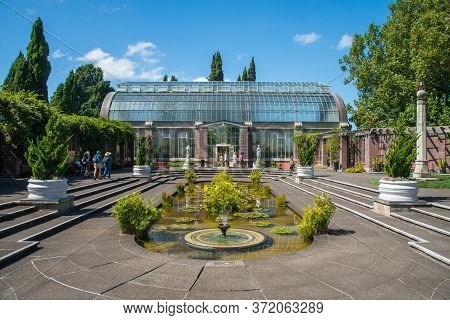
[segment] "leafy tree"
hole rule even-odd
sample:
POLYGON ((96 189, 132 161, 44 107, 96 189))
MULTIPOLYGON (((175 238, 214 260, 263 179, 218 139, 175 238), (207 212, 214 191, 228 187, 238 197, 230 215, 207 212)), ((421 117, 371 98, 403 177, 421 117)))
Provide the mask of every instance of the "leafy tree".
POLYGON ((168 81, 168 76, 166 75, 165 74, 162 81, 168 81))
POLYGON ((146 165, 148 157, 149 141, 148 137, 142 136, 137 136, 136 140, 138 145, 137 146, 136 161, 136 165, 143 166, 141 165, 146 165))
POLYGON ((209 81, 223 81, 224 77, 222 67, 222 61, 221 56, 219 51, 218 51, 214 54, 213 54, 211 66, 211 70, 210 74, 208 78, 209 81))
POLYGON ((178 79, 173 75, 172 74, 170 81, 178 81, 178 79))
POLYGON ((42 20, 39 17, 35 22, 32 29, 31 38, 27 48, 27 59, 31 72, 34 76, 35 82, 34 92, 43 98, 48 102, 48 94, 47 83, 51 70, 51 66, 48 60, 49 50, 49 46, 45 39, 42 20))
POLYGON ((248 81, 256 81, 256 68, 255 66, 254 57, 252 57, 251 60, 248 71, 248 81))
POLYGON ((242 81, 249 81, 248 78, 247 68, 245 66, 242 74, 242 81))
POLYGON ((414 125, 416 117, 416 92, 419 81, 424 81, 427 92, 427 124, 432 125, 445 125, 450 123, 450 108, 448 99, 450 79, 450 36, 448 18, 448 2, 440 0, 399 0, 389 6, 391 14, 382 27, 370 23, 367 33, 361 35, 355 34, 349 54, 340 59, 341 69, 349 73, 344 83, 353 82, 358 90, 358 98, 355 102, 355 109, 351 117, 358 127, 362 128, 394 126, 396 119, 401 119, 407 125, 414 125))
POLYGON ((300 133, 293 136, 293 139, 297 146, 298 159, 300 166, 312 166, 314 162, 315 153, 318 143, 318 138, 317 134, 310 134, 300 133))
POLYGON ((75 72, 71 71, 64 84, 60 84, 54 94, 51 100, 51 105, 68 114, 75 114, 98 117, 103 99, 108 93, 115 90, 110 86, 110 82, 103 80, 103 70, 91 64, 86 64, 76 69, 75 72))
POLYGON ((25 57, 21 51, 20 51, 18 56, 13 63, 5 80, 3 84, 3 88, 11 92, 27 91, 29 92, 34 90, 35 84, 35 80, 32 74, 28 63, 25 57))
POLYGON ((239 75, 237 79, 238 82, 243 81, 241 79, 241 75, 239 75))

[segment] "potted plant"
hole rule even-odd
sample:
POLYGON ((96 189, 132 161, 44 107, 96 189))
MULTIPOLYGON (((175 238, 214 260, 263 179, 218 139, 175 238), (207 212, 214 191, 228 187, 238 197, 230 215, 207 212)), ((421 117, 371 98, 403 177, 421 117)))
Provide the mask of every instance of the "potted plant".
POLYGON ((67 170, 68 156, 68 149, 71 137, 68 138, 63 136, 62 130, 58 130, 56 124, 58 118, 54 115, 49 121, 46 127, 46 133, 43 137, 39 138, 34 142, 30 141, 27 151, 25 153, 25 157, 32 172, 32 177, 28 180, 28 184, 27 188, 29 192, 28 200, 56 200, 63 199, 68 197, 67 192, 68 187, 67 180, 63 176, 67 170))
POLYGON ((394 141, 386 156, 384 169, 388 176, 380 179, 379 190, 379 199, 388 201, 403 202, 410 202, 417 201, 418 185, 416 180, 410 179, 411 169, 411 165, 416 156, 415 152, 415 148, 417 137, 414 133, 407 132, 404 128, 396 129, 397 133, 397 136, 394 141))
POLYGON ((148 146, 149 142, 147 138, 144 136, 137 136, 137 144, 138 142, 135 164, 133 167, 133 176, 140 177, 144 177, 146 178, 150 176, 150 166, 147 165, 147 156, 149 147, 148 146))
POLYGON ((305 178, 310 178, 314 177, 314 171, 313 166, 316 148, 318 143, 317 134, 307 134, 302 133, 294 135, 293 139, 297 146, 297 149, 299 166, 297 169, 297 177, 302 179, 305 178))
POLYGON ((440 173, 445 174, 446 172, 446 167, 447 165, 445 159, 439 158, 437 160, 436 158, 437 165, 438 163, 439 171, 440 173))

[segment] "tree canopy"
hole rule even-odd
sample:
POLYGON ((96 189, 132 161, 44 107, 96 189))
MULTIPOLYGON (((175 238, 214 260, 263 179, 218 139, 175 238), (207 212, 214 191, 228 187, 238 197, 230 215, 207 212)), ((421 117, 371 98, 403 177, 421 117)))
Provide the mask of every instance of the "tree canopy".
POLYGON ((173 74, 170 79, 170 81, 178 81, 178 80, 173 74))
POLYGON ((221 56, 219 51, 218 51, 214 54, 213 54, 211 66, 211 70, 210 74, 208 78, 209 81, 222 81, 224 80, 224 76, 222 68, 222 61, 221 56))
POLYGON ((254 57, 252 57, 250 63, 248 71, 248 81, 256 81, 256 68, 254 60, 254 57))
POLYGON ((91 64, 86 64, 69 73, 66 81, 58 86, 51 100, 51 105, 67 114, 74 114, 90 116, 98 116, 103 99, 108 93, 115 90, 110 86, 110 82, 103 80, 103 73, 102 69, 91 64))
POLYGON ((5 80, 3 84, 3 88, 11 92, 18 92, 22 91, 31 92, 34 90, 36 81, 31 71, 28 63, 25 57, 21 51, 20 51, 18 56, 13 63, 5 80))
POLYGON ((441 0, 398 0, 388 6, 391 13, 384 25, 380 27, 374 24, 370 24, 367 32, 361 35, 355 34, 349 54, 340 59, 341 69, 349 73, 344 83, 353 82, 358 91, 358 98, 355 102, 355 108, 352 113, 352 119, 358 127, 362 128, 394 126, 396 119, 402 119, 405 125, 414 125, 416 117, 416 92, 420 81, 424 81, 427 94, 427 125, 448 125, 450 121, 450 108, 448 100, 450 79, 450 36, 448 18, 448 2, 441 0))

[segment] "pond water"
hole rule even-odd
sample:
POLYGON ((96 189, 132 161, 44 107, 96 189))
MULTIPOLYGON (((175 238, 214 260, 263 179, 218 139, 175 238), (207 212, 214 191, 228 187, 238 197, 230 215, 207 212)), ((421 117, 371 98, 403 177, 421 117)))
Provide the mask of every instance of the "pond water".
POLYGON ((298 251, 304 249, 307 245, 296 232, 296 227, 301 220, 301 216, 288 208, 276 208, 275 196, 269 194, 264 198, 260 199, 260 209, 256 211, 263 217, 255 217, 255 213, 245 213, 240 216, 231 215, 230 226, 230 231, 236 228, 256 231, 269 237, 268 241, 254 248, 228 251, 224 250, 205 251, 189 247, 184 240, 184 235, 196 230, 207 229, 216 229, 218 238, 222 232, 217 228, 219 222, 210 216, 202 207, 202 192, 204 184, 196 184, 196 197, 189 198, 184 195, 176 195, 172 207, 164 209, 164 215, 152 228, 149 232, 149 241, 144 241, 143 246, 149 250, 161 253, 186 257, 194 259, 221 260, 257 259, 266 258, 276 255, 298 251), (274 232, 277 227, 283 227, 293 230, 294 234, 278 234, 274 232))

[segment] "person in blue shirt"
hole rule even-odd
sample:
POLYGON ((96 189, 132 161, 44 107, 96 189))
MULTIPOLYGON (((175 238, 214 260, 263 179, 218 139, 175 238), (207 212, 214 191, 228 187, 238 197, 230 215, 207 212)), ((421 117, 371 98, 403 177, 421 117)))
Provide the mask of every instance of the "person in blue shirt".
POLYGON ((94 180, 98 179, 97 178, 97 176, 100 180, 102 177, 102 164, 103 158, 100 151, 97 151, 95 155, 94 155, 92 159, 94 166, 94 180))
POLYGON ((103 177, 106 178, 106 177, 111 178, 111 167, 112 161, 111 154, 110 152, 106 152, 103 161, 104 172, 103 173, 103 177))

